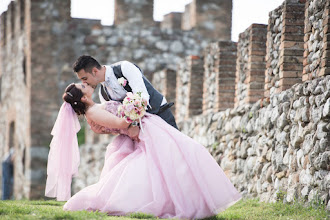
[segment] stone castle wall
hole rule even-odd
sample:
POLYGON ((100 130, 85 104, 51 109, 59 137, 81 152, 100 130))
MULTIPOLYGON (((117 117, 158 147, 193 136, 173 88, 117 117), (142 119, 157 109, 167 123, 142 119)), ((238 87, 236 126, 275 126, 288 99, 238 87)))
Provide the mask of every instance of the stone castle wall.
POLYGON ((296 84, 291 88, 270 97, 269 102, 260 100, 254 104, 244 104, 234 108, 219 112, 196 116, 179 124, 181 131, 207 147, 230 179, 243 195, 257 197, 265 201, 277 201, 279 193, 285 192, 284 201, 291 202, 295 199, 305 199, 311 202, 319 199, 327 204, 329 200, 330 165, 330 129, 329 125, 330 117, 330 76, 311 81, 307 81, 302 84, 296 84))
MULTIPOLYGON (((264 201, 274 201, 282 199, 286 202, 291 202, 296 199, 300 199, 310 202, 323 201, 329 210, 330 169, 329 165, 330 139, 330 94, 330 76, 326 72, 327 66, 318 65, 316 69, 321 72, 325 69, 324 76, 316 74, 314 80, 305 80, 302 68, 305 64, 302 45, 308 45, 310 41, 302 43, 302 32, 311 23, 304 16, 311 4, 316 4, 311 1, 295 0, 285 0, 282 5, 270 13, 268 26, 253 24, 241 35, 238 43, 222 41, 210 44, 204 49, 203 57, 195 56, 188 56, 179 63, 176 74, 176 118, 181 131, 207 147, 211 153, 238 189, 246 196, 259 197, 264 201), (217 103, 224 97, 232 98, 235 85, 237 92, 231 102, 232 106, 225 110, 217 109, 217 103), (223 53, 232 58, 236 62, 221 61, 223 53), (231 78, 225 87, 220 87, 219 82, 227 77, 231 78), (229 75, 220 77, 221 71, 226 66, 229 75), (196 105, 191 105, 191 96, 195 100, 200 100, 196 105), (197 90, 191 89, 192 84, 197 84, 197 90), (236 75, 234 84, 231 76, 236 75), (236 56, 233 49, 236 45, 236 56)), ((164 70, 155 73, 153 83, 159 84, 158 89, 165 94, 166 88, 174 88, 166 81, 175 77, 164 70)), ((327 63, 330 58, 326 46, 321 48, 323 52, 323 63, 327 63)), ((329 22, 323 17, 317 21, 324 27, 326 33, 329 22)), ((328 44, 328 38, 323 38, 324 44, 328 44)), ((99 171, 95 171, 95 175, 99 175, 99 171)), ((313 18, 313 14, 308 15, 313 18)))
MULTIPOLYGON (((60 1, 44 0, 16 0, 11 3, 8 11, 1 14, 1 45, 0 49, 1 61, 0 73, 1 93, 0 110, 6 117, 0 119, 0 145, 0 157, 4 156, 9 150, 10 134, 13 133, 11 127, 15 129, 14 143, 20 155, 15 163, 15 169, 21 167, 24 148, 26 153, 27 181, 17 181, 14 197, 19 198, 23 197, 36 198, 43 197, 46 177, 46 168, 49 144, 51 140, 50 133, 58 113, 62 101, 61 97, 65 87, 70 83, 77 81, 71 67, 76 58, 83 54, 89 54, 95 57, 103 64, 108 64, 123 60, 129 60, 139 65, 144 71, 145 75, 151 79, 153 72, 166 68, 176 69, 176 63, 189 54, 199 55, 208 42, 215 39, 207 33, 193 27, 185 31, 171 24, 177 21, 171 19, 167 22, 172 28, 161 28, 162 25, 152 19, 153 5, 151 0, 144 0, 134 1, 128 0, 115 2, 115 17, 114 26, 102 26, 98 20, 82 19, 71 18, 70 14, 71 0, 60 1), (20 9, 24 8, 25 16, 21 16, 20 9), (15 92, 21 94, 14 96, 15 92), (28 180, 32 183, 25 184, 28 180), (15 126, 11 126, 14 120, 15 126), (25 191, 19 189, 25 187, 25 191)), ((231 29, 231 10, 214 1, 213 6, 222 13, 223 20, 214 20, 216 26, 228 21, 230 23, 222 24, 224 30, 216 36, 229 40, 231 29)), ((207 6, 214 13, 210 18, 186 18, 194 20, 195 25, 213 21, 215 10, 207 6)), ((192 8, 191 15, 196 16, 198 7, 202 7, 203 3, 197 1, 192 8)), ((97 135, 89 135, 95 141, 102 139, 97 135)), ((23 171, 15 170, 22 180, 23 171)), ((231 0, 226 0, 227 4, 231 6, 231 0)), ((207 5, 212 4, 206 1, 207 5)), ((169 94, 174 92, 169 90, 169 94)))
MULTIPOLYGON (((186 117, 190 109, 187 99, 177 99, 176 106, 187 114, 180 113, 176 115, 180 130, 207 147, 238 189, 246 196, 257 196, 266 201, 277 201, 284 194, 284 201, 291 202, 295 199, 300 199, 310 202, 323 201, 330 210, 329 182, 330 178, 330 129, 329 125, 330 81, 327 64, 330 59, 327 47, 329 43, 328 32, 329 23, 328 4, 322 1, 286 0, 282 5, 270 13, 268 28, 262 25, 252 24, 245 32, 241 33, 237 44, 236 75, 236 82, 235 107, 224 110, 212 111, 220 98, 228 97, 230 86, 221 92, 215 92, 218 85, 217 76, 221 81, 220 73, 214 71, 218 57, 226 46, 222 44, 218 50, 213 42, 206 47, 204 55, 204 94, 187 89, 183 89, 187 98, 194 95, 196 99, 202 98, 204 105, 200 106, 205 114, 201 115, 186 117), (309 75, 314 80, 306 80, 305 68, 306 60, 305 55, 309 51, 309 58, 317 64, 309 75), (312 27, 313 37, 308 31, 312 24, 322 27, 322 31, 312 27), (315 50, 307 49, 314 44, 315 50), (303 16, 307 15, 308 19, 303 16)), ((185 85, 189 85, 190 76, 193 72, 186 68, 185 74, 176 82, 185 81, 185 85)), ((186 61, 179 65, 186 66, 190 63, 186 61)), ((177 98, 183 95, 178 89, 177 98)), ((219 69, 225 65, 219 64, 219 69)), ((177 74, 183 72, 178 69, 177 74)))

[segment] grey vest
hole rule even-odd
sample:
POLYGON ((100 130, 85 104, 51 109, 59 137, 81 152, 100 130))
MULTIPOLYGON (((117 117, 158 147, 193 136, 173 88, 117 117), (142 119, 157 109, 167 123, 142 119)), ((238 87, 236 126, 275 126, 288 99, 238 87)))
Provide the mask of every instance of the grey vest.
MULTIPOLYGON (((149 103, 151 107, 152 108, 148 107, 147 112, 154 114, 158 113, 163 99, 163 95, 154 88, 148 80, 143 74, 142 70, 136 65, 134 64, 141 72, 145 85, 150 97, 149 102, 149 103)), ((112 64, 111 66, 115 75, 117 79, 123 77, 126 79, 121 70, 121 62, 117 62, 119 63, 112 64)), ((105 90, 105 89, 101 84, 101 93, 103 97, 106 101, 109 101, 108 95, 105 90)), ((132 92, 132 90, 130 86, 129 87, 129 82, 127 81, 128 82, 124 88, 127 92, 132 92)))

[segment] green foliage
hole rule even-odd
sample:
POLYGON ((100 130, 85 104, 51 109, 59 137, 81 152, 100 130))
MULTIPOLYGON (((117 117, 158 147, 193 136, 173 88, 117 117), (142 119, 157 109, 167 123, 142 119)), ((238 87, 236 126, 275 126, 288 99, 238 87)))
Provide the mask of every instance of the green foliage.
POLYGON ((77 133, 78 145, 80 146, 84 144, 85 142, 85 137, 86 123, 82 121, 79 123, 81 124, 81 128, 79 132, 77 133))
POLYGON ((276 197, 277 201, 284 201, 285 196, 286 198, 287 192, 286 192, 282 190, 280 188, 276 194, 277 198, 276 197))
MULTIPOLYGON (((118 220, 131 219, 159 219, 151 215, 142 213, 134 213, 127 216, 109 216, 105 213, 98 212, 78 211, 71 212, 69 211, 63 211, 64 202, 59 202, 51 200, 45 201, 29 201, 25 200, 15 201, 10 201, 0 201, 0 219, 80 219, 114 219, 118 220)), ((270 219, 327 219, 328 212, 325 211, 325 205, 316 209, 311 206, 306 207, 301 203, 285 204, 281 202, 271 203, 260 202, 258 199, 243 199, 242 200, 215 216, 210 217, 205 219, 210 220, 241 219, 270 219)))
POLYGON ((212 150, 215 151, 219 145, 219 142, 214 142, 212 145, 212 150))
POLYGON ((156 219, 158 218, 150 214, 140 213, 133 213, 129 215, 129 217, 139 219, 156 219))

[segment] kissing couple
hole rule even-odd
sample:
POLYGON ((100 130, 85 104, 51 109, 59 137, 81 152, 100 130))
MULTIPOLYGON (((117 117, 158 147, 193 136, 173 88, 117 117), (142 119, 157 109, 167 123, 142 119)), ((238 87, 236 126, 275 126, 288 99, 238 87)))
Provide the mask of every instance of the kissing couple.
POLYGON ((166 98, 153 87, 143 74, 140 68, 134 64, 127 61, 123 61, 110 65, 101 66, 93 57, 83 55, 77 59, 73 66, 74 71, 82 83, 68 85, 63 95, 63 103, 52 131, 53 138, 50 147, 47 169, 47 179, 45 195, 66 202, 63 209, 69 211, 85 210, 105 212, 111 215, 126 215, 139 212, 151 214, 160 218, 170 218, 189 219, 204 218, 215 215, 239 200, 241 196, 205 147, 179 131, 170 108, 173 103, 167 103, 166 98), (104 134, 117 134, 116 138, 107 146, 103 168, 98 182, 83 189, 71 197, 71 183, 72 177, 78 174, 79 158, 79 150, 76 135, 80 128, 77 115, 83 115, 94 132, 104 134), (122 101, 128 92, 141 95, 147 102, 147 111, 140 121, 128 121, 120 115, 118 109, 123 106, 122 101), (100 103, 95 103, 92 98, 95 89, 98 84, 102 84, 99 93, 100 103))

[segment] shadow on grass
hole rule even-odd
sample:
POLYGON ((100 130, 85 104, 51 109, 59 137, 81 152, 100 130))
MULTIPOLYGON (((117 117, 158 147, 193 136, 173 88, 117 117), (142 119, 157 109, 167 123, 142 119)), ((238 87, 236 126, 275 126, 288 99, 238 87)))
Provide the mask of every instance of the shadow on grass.
POLYGON ((63 206, 64 204, 64 202, 52 201, 30 201, 25 204, 30 205, 35 205, 50 206, 63 206))
POLYGON ((213 216, 206 218, 200 220, 226 220, 227 218, 220 217, 215 215, 216 216, 213 216))

